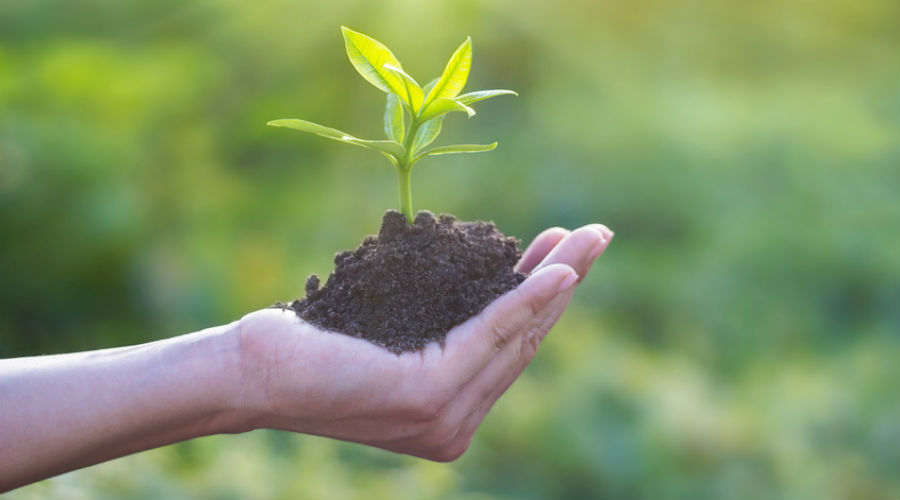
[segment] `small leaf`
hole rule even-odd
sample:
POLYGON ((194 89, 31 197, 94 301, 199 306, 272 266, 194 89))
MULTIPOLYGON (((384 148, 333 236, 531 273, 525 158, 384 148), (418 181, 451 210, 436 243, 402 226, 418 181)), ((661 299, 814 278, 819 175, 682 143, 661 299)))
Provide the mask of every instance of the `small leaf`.
POLYGON ((422 124, 417 132, 412 145, 412 149, 413 153, 417 152, 426 147, 434 141, 441 131, 443 120, 445 115, 441 115, 422 124))
POLYGON ((465 85, 470 70, 472 57, 471 38, 468 37, 457 49, 451 57, 438 81, 428 94, 424 101, 426 107, 433 101, 439 98, 452 98, 456 97, 465 85))
POLYGON ((404 85, 404 94, 400 95, 411 110, 411 114, 414 115, 418 113, 421 107, 424 98, 424 94, 418 83, 410 76, 401 69, 392 65, 386 64, 384 68, 399 77, 404 85))
POLYGON ((350 135, 334 128, 327 127, 308 121, 296 119, 279 119, 267 122, 267 126, 291 128, 311 133, 336 140, 343 140, 343 137, 350 135))
POLYGON ((513 95, 518 96, 517 92, 510 90, 500 89, 498 90, 490 90, 476 91, 460 95, 455 99, 461 103, 467 105, 483 100, 503 95, 513 95))
POLYGON ((315 123, 297 119, 281 119, 268 122, 269 126, 290 128, 311 133, 331 139, 354 145, 371 149, 398 157, 402 157, 406 151, 404 147, 397 142, 391 140, 385 141, 381 141, 360 139, 333 128, 323 126, 315 123))
POLYGON ((381 152, 387 155, 391 155, 398 158, 403 156, 406 150, 401 144, 392 140, 371 140, 361 139, 350 136, 345 136, 342 140, 345 142, 381 152))
POLYGON ((470 153, 491 151, 497 147, 497 141, 490 144, 460 144, 437 147, 419 154, 415 156, 415 161, 417 161, 423 157, 428 156, 463 153, 470 153))
POLYGON ((404 84, 395 74, 383 68, 386 64, 399 68, 403 67, 397 59, 385 45, 374 39, 363 34, 342 26, 341 29, 344 37, 346 52, 351 63, 360 75, 376 87, 385 92, 392 92, 398 95, 404 95, 404 84))
POLYGON ((384 117, 384 127, 387 138, 402 144, 404 138, 404 117, 403 110, 398 97, 392 93, 388 93, 384 117))
POLYGON ((458 111, 465 112, 469 118, 475 115, 475 111, 471 108, 453 99, 439 98, 434 101, 425 108, 419 119, 422 120, 428 120, 452 111, 458 111))

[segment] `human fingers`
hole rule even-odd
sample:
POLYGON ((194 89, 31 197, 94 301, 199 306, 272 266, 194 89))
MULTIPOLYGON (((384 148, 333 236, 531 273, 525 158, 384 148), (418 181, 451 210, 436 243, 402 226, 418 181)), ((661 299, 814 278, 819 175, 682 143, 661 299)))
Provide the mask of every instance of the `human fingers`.
POLYGON ((463 387, 446 408, 445 422, 450 423, 455 430, 450 447, 456 449, 462 444, 463 449, 467 446, 478 425, 499 397, 511 386, 534 357, 537 347, 562 314, 571 299, 574 289, 570 289, 554 298, 533 320, 525 329, 521 338, 509 343, 495 356, 486 365, 475 377, 463 387))
POLYGON ((511 340, 522 333, 524 329, 545 306, 558 295, 572 288, 578 280, 578 276, 570 266, 562 264, 544 266, 540 271, 533 274, 516 288, 494 301, 483 311, 448 333, 441 361, 442 371, 456 377, 460 385, 467 382, 511 340))
MULTIPOLYGON (((574 286, 571 290, 554 298, 539 315, 535 315, 531 325, 526 329, 519 342, 505 346, 460 392, 453 405, 453 412, 469 412, 463 419, 452 447, 465 449, 481 421, 499 398, 510 387, 533 358, 540 344, 564 311, 574 291, 574 286)), ((556 265, 561 261, 567 261, 576 265, 581 264, 585 274, 595 258, 601 254, 609 243, 612 233, 605 226, 595 225, 585 227, 575 231, 559 244, 538 268, 538 272, 544 266, 556 265)))
MULTIPOLYGON (((500 383, 507 387, 524 366, 516 360, 523 340, 517 337, 530 336, 546 322, 548 316, 558 317, 570 298, 577 276, 567 265, 548 266, 530 277, 518 287, 492 303, 480 314, 448 333, 446 342, 434 370, 423 380, 429 388, 402 415, 413 419, 404 423, 398 434, 383 433, 379 436, 364 432, 362 442, 369 445, 439 461, 453 460, 464 452, 469 442, 461 432, 468 427, 473 412, 483 407, 483 399, 500 383), (493 377, 499 380, 493 383, 479 382, 477 387, 466 389, 475 377, 479 379, 493 377), (558 312, 547 312, 548 304, 554 304, 558 312), (500 372, 505 371, 512 372, 512 378, 500 372), (485 375, 485 365, 491 367, 485 375)), ((359 438, 359 428, 354 428, 350 435, 359 438)))
POLYGON ((613 232, 601 224, 592 224, 578 228, 563 238, 535 268, 536 272, 546 266, 561 263, 571 266, 581 279, 587 274, 594 260, 604 252, 613 237, 613 232))
POLYGON ((516 272, 526 273, 530 273, 538 263, 540 263, 546 256, 570 231, 560 227, 554 227, 545 230, 538 234, 524 252, 515 268, 516 272))
POLYGON ((413 425, 404 425, 405 431, 397 436, 382 436, 361 441, 369 445, 439 461, 453 460, 463 453, 469 444, 474 428, 490 407, 484 400, 492 397, 495 401, 515 379, 534 354, 534 350, 522 345, 531 345, 532 339, 541 338, 562 313, 571 298, 577 277, 567 265, 547 266, 531 277, 513 292, 503 296, 476 317, 449 333, 434 378, 429 377, 433 389, 421 402, 422 413, 417 412, 413 425), (507 340, 497 340, 498 329, 511 332, 507 340), (498 322, 505 323, 502 327, 493 326, 498 322))
MULTIPOLYGON (((565 293, 561 294, 554 298, 540 313, 533 316, 531 324, 524 330, 518 346, 512 345, 507 346, 490 361, 485 367, 461 392, 461 396, 472 398, 464 407, 474 406, 474 400, 489 400, 488 409, 518 376, 536 353, 539 345, 565 309, 569 302, 574 288, 565 293), (471 392, 467 397, 462 395, 466 392, 471 392)), ((595 224, 580 228, 573 232, 564 235, 562 241, 556 245, 537 268, 538 272, 546 266, 557 265, 562 262, 567 262, 571 265, 580 265, 582 272, 578 275, 583 276, 594 260, 605 250, 613 234, 606 226, 595 224)))
POLYGON ((516 342, 510 342, 484 366, 482 370, 460 391, 459 398, 463 407, 473 409, 486 399, 496 400, 521 373, 534 357, 540 344, 553 326, 559 319, 570 302, 574 292, 573 288, 560 294, 550 301, 532 320, 523 330, 516 342))

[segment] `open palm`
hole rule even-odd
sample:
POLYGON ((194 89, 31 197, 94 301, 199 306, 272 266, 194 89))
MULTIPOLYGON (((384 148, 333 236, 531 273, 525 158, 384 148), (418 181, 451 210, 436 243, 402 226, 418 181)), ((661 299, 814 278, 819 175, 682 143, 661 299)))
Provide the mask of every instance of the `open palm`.
POLYGON ((420 351, 397 354, 360 339, 323 331, 299 318, 291 311, 268 309, 249 314, 239 322, 245 357, 242 361, 244 406, 254 410, 256 427, 284 429, 352 441, 438 461, 454 460, 466 450, 476 429, 496 400, 505 392, 533 358, 541 342, 567 306, 576 286, 611 240, 612 232, 596 223, 570 232, 560 228, 548 229, 539 235, 524 253, 516 270, 531 274, 521 285, 491 303, 485 310, 449 331, 443 347, 433 342, 420 351))

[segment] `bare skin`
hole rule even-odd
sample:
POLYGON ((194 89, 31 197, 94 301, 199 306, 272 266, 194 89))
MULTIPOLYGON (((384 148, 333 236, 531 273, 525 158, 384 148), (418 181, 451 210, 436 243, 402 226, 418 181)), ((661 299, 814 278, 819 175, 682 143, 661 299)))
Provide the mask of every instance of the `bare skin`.
POLYGON ((531 275, 520 286, 494 301, 481 313, 450 331, 443 349, 434 342, 421 351, 397 355, 360 339, 324 332, 297 318, 294 312, 270 309, 253 312, 233 323, 148 344, 72 354, 0 360, 0 491, 5 491, 61 473, 133 453, 205 435, 274 428, 356 442, 437 461, 452 461, 464 453, 487 412, 530 362, 547 333, 568 305, 576 286, 609 243, 613 232, 596 223, 571 232, 557 227, 542 232, 527 249, 516 268, 531 275))

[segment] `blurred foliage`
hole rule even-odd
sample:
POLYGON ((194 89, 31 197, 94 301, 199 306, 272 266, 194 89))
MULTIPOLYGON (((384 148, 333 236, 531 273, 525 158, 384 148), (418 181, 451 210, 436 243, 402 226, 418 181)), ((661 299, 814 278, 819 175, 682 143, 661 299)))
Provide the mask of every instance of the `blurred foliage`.
POLYGON ((458 498, 897 498, 900 494, 900 285, 898 217, 898 2, 841 0, 729 2, 468 0, 450 2, 332 0, 328 2, 204 0, 83 1, 5 0, 0 7, 0 357, 23 356, 143 342, 233 320, 248 311, 300 295, 307 273, 328 274, 332 255, 376 231, 382 210, 397 206, 394 175, 386 162, 317 138, 264 127, 269 119, 299 116, 375 139, 383 96, 360 79, 343 56, 340 23, 371 34, 391 46, 413 74, 439 74, 439 62, 468 34, 475 40, 470 88, 515 88, 522 97, 491 101, 463 128, 449 122, 442 143, 496 138, 501 146, 491 154, 445 159, 439 169, 424 160, 413 174, 415 206, 471 219, 494 219, 505 232, 528 240, 545 227, 605 222, 618 234, 533 364, 487 418, 470 451, 454 464, 436 464, 320 438, 265 431, 200 439, 120 459, 16 490, 15 498, 309 497, 458 498))

